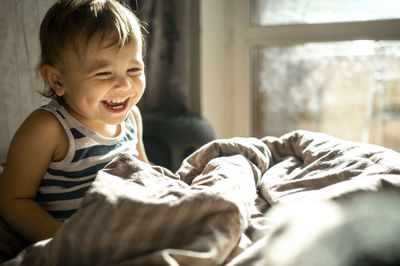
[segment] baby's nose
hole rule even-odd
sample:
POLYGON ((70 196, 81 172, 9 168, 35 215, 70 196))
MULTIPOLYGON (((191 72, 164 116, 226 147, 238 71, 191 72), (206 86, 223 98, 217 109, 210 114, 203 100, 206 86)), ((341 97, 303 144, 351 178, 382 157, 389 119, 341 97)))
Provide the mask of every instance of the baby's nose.
POLYGON ((121 77, 116 80, 115 89, 122 90, 124 90, 131 89, 132 85, 131 87, 131 82, 129 78, 125 77, 121 77))

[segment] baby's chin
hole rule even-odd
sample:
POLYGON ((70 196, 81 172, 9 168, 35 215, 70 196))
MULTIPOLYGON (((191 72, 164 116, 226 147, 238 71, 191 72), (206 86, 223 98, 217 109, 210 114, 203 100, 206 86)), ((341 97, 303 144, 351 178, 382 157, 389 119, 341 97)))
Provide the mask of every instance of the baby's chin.
POLYGON ((118 125, 122 123, 122 122, 126 120, 127 116, 127 113, 124 117, 116 119, 114 119, 107 121, 107 124, 112 125, 118 125))

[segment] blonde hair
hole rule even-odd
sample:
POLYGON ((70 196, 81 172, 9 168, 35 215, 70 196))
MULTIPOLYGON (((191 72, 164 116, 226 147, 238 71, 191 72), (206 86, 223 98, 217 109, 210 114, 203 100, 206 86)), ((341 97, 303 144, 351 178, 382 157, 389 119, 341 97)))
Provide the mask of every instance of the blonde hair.
MULTIPOLYGON (((94 35, 99 35, 102 39, 112 33, 115 33, 115 41, 111 45, 117 45, 121 47, 133 40, 141 43, 144 49, 144 39, 141 32, 141 23, 129 8, 124 4, 116 0, 59 0, 48 10, 40 26, 40 36, 41 54, 38 66, 38 70, 45 64, 53 65, 61 60, 65 48, 72 48, 75 52, 79 53, 79 48, 82 43, 86 46, 94 35)), ((53 98, 57 97, 53 89, 47 86, 41 93, 45 97, 53 98)))

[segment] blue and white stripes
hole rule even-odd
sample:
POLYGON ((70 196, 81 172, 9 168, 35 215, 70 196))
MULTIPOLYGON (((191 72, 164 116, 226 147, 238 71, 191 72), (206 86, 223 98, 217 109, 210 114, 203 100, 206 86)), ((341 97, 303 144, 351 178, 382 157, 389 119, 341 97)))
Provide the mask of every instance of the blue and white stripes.
POLYGON ((132 113, 129 113, 128 117, 121 125, 121 131, 118 137, 112 138, 106 138, 92 131, 71 116, 56 100, 41 108, 50 112, 58 119, 64 128, 69 140, 69 149, 67 155, 62 161, 56 162, 51 162, 45 174, 40 183, 36 199, 46 210, 56 218, 62 220, 69 218, 77 209, 86 192, 100 170, 121 152, 129 153, 137 157, 138 153, 136 148, 137 140, 135 120, 132 113))

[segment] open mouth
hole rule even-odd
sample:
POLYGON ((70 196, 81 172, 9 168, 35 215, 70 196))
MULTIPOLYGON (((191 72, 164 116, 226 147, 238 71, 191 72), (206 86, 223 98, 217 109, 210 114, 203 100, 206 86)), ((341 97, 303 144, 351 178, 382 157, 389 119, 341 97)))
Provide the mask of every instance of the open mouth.
POLYGON ((103 100, 102 103, 106 108, 107 109, 111 111, 116 112, 124 111, 128 104, 129 98, 125 98, 127 99, 113 100, 103 100))

